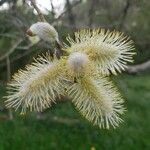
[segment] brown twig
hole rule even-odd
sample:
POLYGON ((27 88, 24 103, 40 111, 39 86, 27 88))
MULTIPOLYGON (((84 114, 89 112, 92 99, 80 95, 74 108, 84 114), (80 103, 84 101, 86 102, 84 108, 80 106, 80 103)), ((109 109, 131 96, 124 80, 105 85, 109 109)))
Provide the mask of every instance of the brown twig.
POLYGON ((126 71, 127 73, 132 74, 138 74, 143 72, 150 71, 150 60, 147 61, 141 64, 130 66, 129 65, 126 71))
POLYGON ((31 4, 37 12, 39 17, 39 20, 43 22, 45 22, 46 21, 44 16, 41 12, 39 8, 37 6, 35 0, 30 0, 31 4))
POLYGON ((55 10, 52 0, 50 0, 51 6, 51 10, 52 8, 51 12, 53 17, 55 17, 56 13, 55 15, 55 10))
POLYGON ((123 13, 121 20, 120 19, 119 29, 121 29, 124 25, 126 18, 128 14, 128 12, 131 6, 131 0, 127 0, 126 3, 126 4, 123 10, 122 15, 123 13))
MULTIPOLYGON (((28 46, 20 47, 16 47, 16 49, 25 50, 25 52, 15 56, 16 57, 11 58, 10 63, 13 63, 18 60, 22 58, 23 57, 27 56, 28 55, 34 51, 33 46, 36 46, 42 48, 44 47, 40 46, 44 44, 40 41, 38 43, 34 44, 29 44, 28 46)), ((0 63, 0 68, 5 67, 6 67, 6 63, 5 62, 1 62, 3 63, 0 63)), ((46 46, 45 44, 44 46, 46 46)))
MULTIPOLYGON (((53 25, 55 25, 57 21, 59 21, 68 11, 68 9, 66 9, 56 18, 55 18, 52 24, 53 25)), ((82 2, 82 0, 81 0, 74 2, 74 4, 70 6, 71 8, 72 9, 82 2)))

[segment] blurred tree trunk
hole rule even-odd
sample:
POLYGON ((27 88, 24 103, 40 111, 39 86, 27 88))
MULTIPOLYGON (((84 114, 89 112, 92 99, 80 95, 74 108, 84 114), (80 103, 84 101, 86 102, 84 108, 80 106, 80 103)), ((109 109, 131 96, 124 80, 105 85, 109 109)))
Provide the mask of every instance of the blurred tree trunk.
POLYGON ((72 8, 72 4, 71 6, 70 0, 66 0, 66 7, 68 11, 68 15, 67 13, 68 17, 69 25, 70 26, 74 29, 76 29, 76 25, 75 16, 73 13, 72 8))
MULTIPOLYGON (((9 82, 11 78, 11 72, 10 61, 9 54, 6 58, 7 68, 7 82, 9 82)), ((12 120, 13 118, 13 114, 11 109, 8 109, 8 111, 9 119, 12 120)))
POLYGON ((89 17, 88 26, 91 27, 92 27, 93 22, 95 14, 95 6, 97 5, 98 1, 99 0, 90 0, 89 6, 90 4, 89 8, 88 17, 89 17))
MULTIPOLYGON (((11 78, 11 70, 10 59, 10 55, 14 52, 17 47, 22 41, 22 39, 18 39, 20 40, 17 40, 17 42, 13 44, 9 50, 7 51, 9 52, 7 52, 3 55, 0 57, 0 61, 6 60, 7 74, 7 82, 9 82, 11 78)), ((8 109, 8 111, 9 119, 12 120, 13 119, 13 115, 11 109, 8 109)))
POLYGON ((128 12, 129 9, 131 5, 131 0, 126 0, 126 4, 122 12, 122 15, 119 26, 119 29, 123 28, 125 22, 128 12))

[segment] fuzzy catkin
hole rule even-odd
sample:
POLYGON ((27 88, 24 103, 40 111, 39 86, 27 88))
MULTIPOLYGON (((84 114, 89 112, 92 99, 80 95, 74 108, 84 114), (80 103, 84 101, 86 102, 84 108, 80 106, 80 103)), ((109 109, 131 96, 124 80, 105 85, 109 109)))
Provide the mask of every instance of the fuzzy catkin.
POLYGON ((43 41, 52 42, 58 41, 58 34, 54 27, 49 24, 50 23, 44 22, 38 22, 32 25, 31 26, 28 31, 29 31, 33 34, 31 35, 37 35, 39 38, 45 40, 43 41))
POLYGON ((90 60, 95 64, 96 68, 102 76, 103 75, 110 75, 111 73, 116 75, 118 71, 120 73, 122 72, 121 71, 126 69, 127 67, 127 62, 133 62, 133 55, 135 55, 133 41, 128 37, 123 34, 123 33, 115 31, 112 32, 108 30, 109 31, 102 29, 98 29, 96 30, 91 30, 93 31, 87 30, 82 30, 78 32, 75 32, 75 40, 68 36, 67 39, 69 43, 69 44, 63 49, 71 53, 73 52, 77 52, 86 53, 89 57, 90 60))
MULTIPOLYGON (((16 109, 21 108, 21 113, 25 113, 27 110, 34 111, 42 111, 42 110, 50 107, 52 102, 56 102, 58 97, 65 96, 69 97, 72 102, 81 114, 88 120, 101 128, 109 129, 111 127, 116 128, 122 120, 121 117, 125 110, 123 104, 124 102, 117 88, 114 87, 113 83, 106 78, 111 74, 115 74, 119 73, 127 67, 127 62, 131 62, 134 60, 132 58, 135 53, 133 52, 134 48, 133 43, 128 37, 121 33, 115 31, 111 32, 103 29, 99 29, 97 30, 82 30, 78 32, 75 32, 75 40, 69 37, 67 37, 69 44, 64 46, 62 50, 67 51, 67 56, 62 56, 59 60, 54 57, 54 60, 49 60, 48 57, 40 57, 34 60, 35 62, 27 66, 25 70, 22 70, 15 74, 11 82, 8 86, 6 105, 7 107, 16 109)), ((52 42, 58 40, 58 34, 52 26, 47 23, 39 22, 30 27, 32 34, 38 35, 42 39, 46 41, 52 42)))

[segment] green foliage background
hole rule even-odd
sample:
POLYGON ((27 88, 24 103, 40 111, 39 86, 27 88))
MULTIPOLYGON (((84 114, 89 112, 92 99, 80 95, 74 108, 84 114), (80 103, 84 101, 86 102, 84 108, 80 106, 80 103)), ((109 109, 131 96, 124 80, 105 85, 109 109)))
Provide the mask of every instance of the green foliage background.
MULTIPOLYGON (((121 92, 124 96, 126 100, 125 104, 128 110, 124 116, 124 123, 121 124, 120 127, 115 130, 101 130, 90 123, 80 116, 78 112, 74 110, 73 104, 71 102, 58 104, 53 106, 50 110, 48 110, 43 114, 47 115, 47 119, 41 120, 37 120, 33 113, 26 116, 20 116, 17 114, 15 114, 16 119, 12 121, 5 120, 4 118, 0 118, 0 150, 52 150, 92 150, 92 146, 96 150, 149 150, 150 146, 150 142, 149 141, 150 137, 149 133, 150 117, 149 104, 150 106, 149 96, 150 98, 150 84, 149 75, 139 76, 135 77, 135 76, 124 75, 117 78, 117 84, 120 88, 121 92), (57 116, 57 118, 69 118, 70 122, 62 123, 51 119, 51 116, 57 116), (74 122, 74 118, 78 120, 78 122, 74 122), (145 79, 147 82, 145 85, 145 79)), ((3 95, 1 92, 1 96, 3 95)))

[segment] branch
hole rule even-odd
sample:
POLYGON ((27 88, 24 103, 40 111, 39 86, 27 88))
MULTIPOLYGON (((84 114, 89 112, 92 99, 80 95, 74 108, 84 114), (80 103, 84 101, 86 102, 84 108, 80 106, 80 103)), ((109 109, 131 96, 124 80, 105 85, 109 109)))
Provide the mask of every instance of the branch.
POLYGON ((10 54, 14 52, 14 51, 17 47, 23 40, 24 39, 19 39, 10 49, 7 53, 0 57, 0 61, 1 61, 7 58, 10 54))
MULTIPOLYGON (((52 24, 53 25, 55 25, 57 21, 61 19, 68 11, 68 9, 65 9, 54 21, 52 24)), ((76 6, 82 2, 82 0, 78 0, 80 1, 73 2, 75 3, 70 6, 71 8, 71 9, 76 6)))
MULTIPOLYGON (((20 54, 15 57, 13 57, 10 61, 10 63, 13 63, 18 60, 22 58, 23 57, 27 56, 28 55, 35 50, 31 48, 34 46, 40 47, 39 48, 40 50, 41 46, 39 45, 43 45, 43 43, 39 41, 38 43, 34 44, 29 44, 28 46, 20 47, 16 47, 16 49, 19 49, 26 50, 24 53, 20 54), (31 50, 28 50, 29 49, 31 50)), ((3 63, 0 63, 0 68, 5 67, 6 67, 6 63, 5 62, 1 62, 3 63)))
POLYGON ((45 113, 37 113, 36 119, 37 118, 39 120, 49 120, 53 122, 60 123, 61 124, 72 125, 80 123, 80 120, 72 118, 63 118, 58 116, 43 114, 45 113))
POLYGON ((11 34, 6 33, 8 34, 6 34, 0 33, 0 36, 6 38, 14 38, 15 36, 11 34))
POLYGON ((39 17, 40 21, 45 22, 46 21, 44 16, 41 12, 39 8, 37 6, 35 0, 30 0, 31 4, 37 12, 39 17))
POLYGON ((20 46, 16 47, 16 49, 27 50, 33 47, 35 44, 31 43, 29 45, 25 46, 20 46))
POLYGON ((127 72, 130 74, 135 74, 140 73, 145 71, 149 71, 150 69, 150 60, 149 60, 145 62, 144 63, 132 66, 130 66, 127 68, 127 72))
POLYGON ((123 27, 125 19, 126 19, 129 9, 131 5, 131 0, 127 0, 126 3, 125 7, 124 8, 122 13, 123 13, 122 17, 120 21, 119 28, 121 29, 123 27))
POLYGON ((89 17, 88 24, 89 27, 92 27, 94 17, 95 13, 95 8, 97 1, 98 0, 93 0, 90 2, 90 6, 88 14, 89 17))
POLYGON ((53 17, 55 17, 56 13, 55 15, 55 10, 52 0, 50 0, 51 6, 51 10, 52 8, 51 12, 53 17))

